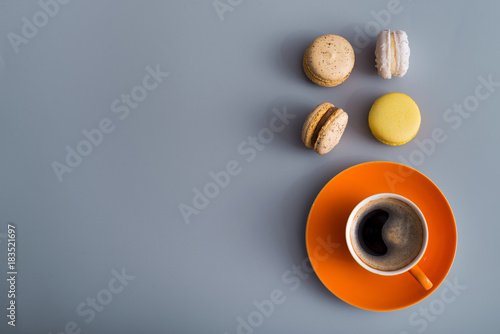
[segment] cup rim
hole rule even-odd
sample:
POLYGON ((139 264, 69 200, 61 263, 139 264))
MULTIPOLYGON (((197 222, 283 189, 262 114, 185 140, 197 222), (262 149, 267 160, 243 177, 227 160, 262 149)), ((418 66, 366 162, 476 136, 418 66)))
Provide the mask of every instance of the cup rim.
POLYGON ((349 251, 357 263, 367 270, 378 275, 389 276, 398 275, 408 271, 416 265, 420 261, 424 254, 428 243, 428 230, 427 223, 423 214, 419 208, 412 201, 405 197, 398 194, 390 193, 377 193, 366 198, 359 202, 351 212, 348 219, 346 227, 346 240, 349 251), (350 231, 355 217, 360 208, 364 206, 369 202, 381 198, 392 198, 397 199, 409 205, 415 212, 418 216, 422 224, 424 235, 423 245, 417 256, 407 265, 399 269, 390 271, 386 271, 373 268, 364 263, 355 252, 350 237, 350 231))

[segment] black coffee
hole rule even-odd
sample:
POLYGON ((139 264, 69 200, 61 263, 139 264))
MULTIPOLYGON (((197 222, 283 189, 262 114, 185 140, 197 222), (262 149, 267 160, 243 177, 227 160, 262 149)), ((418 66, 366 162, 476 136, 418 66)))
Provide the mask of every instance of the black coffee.
POLYGON ((382 237, 382 230, 389 217, 389 213, 383 209, 375 209, 367 214, 360 220, 358 231, 358 239, 364 251, 371 255, 378 256, 386 255, 388 249, 382 237))
POLYGON ((390 271, 396 270, 404 267, 414 260, 417 256, 422 248, 424 236, 423 228, 420 218, 410 206, 400 200, 389 198, 383 198, 371 201, 359 210, 354 219, 353 226, 351 230, 351 242, 356 253, 361 260, 369 266, 379 270, 390 271))

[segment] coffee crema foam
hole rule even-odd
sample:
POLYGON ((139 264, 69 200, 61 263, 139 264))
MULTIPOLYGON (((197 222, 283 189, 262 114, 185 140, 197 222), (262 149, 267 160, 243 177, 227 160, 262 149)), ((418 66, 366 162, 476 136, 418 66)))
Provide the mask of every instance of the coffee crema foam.
POLYGON ((369 202, 358 211, 354 219, 354 223, 350 234, 351 242, 355 252, 360 259, 367 265, 375 269, 386 271, 392 271, 400 269, 406 266, 414 260, 418 255, 423 245, 424 233, 422 223, 416 212, 407 204, 397 199, 389 198, 381 198, 369 202), (385 211, 386 215, 381 219, 388 219, 382 224, 381 231, 381 241, 385 245, 383 254, 377 254, 369 249, 362 239, 364 225, 367 217, 385 211))

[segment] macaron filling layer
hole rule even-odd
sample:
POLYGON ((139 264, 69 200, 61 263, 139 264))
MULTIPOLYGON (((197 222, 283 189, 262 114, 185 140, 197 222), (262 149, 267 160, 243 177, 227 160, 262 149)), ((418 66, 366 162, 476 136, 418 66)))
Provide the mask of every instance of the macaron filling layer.
POLYGON ((318 122, 313 132, 311 140, 313 144, 317 141, 319 134, 321 130, 327 121, 333 114, 335 111, 339 109, 340 108, 334 107, 330 107, 322 116, 318 122))
POLYGON ((389 53, 391 61, 390 62, 390 70, 393 75, 396 73, 398 61, 397 63, 397 49, 395 37, 394 32, 393 31, 390 35, 390 42, 389 53))

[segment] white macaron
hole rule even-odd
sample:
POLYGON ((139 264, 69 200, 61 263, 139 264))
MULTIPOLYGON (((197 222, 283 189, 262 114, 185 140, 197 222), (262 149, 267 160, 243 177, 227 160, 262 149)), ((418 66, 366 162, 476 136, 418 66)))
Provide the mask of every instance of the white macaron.
POLYGON ((378 35, 376 43, 375 55, 376 57, 376 67, 380 76, 385 79, 390 79, 394 75, 402 78, 406 73, 409 67, 409 63, 410 51, 407 33, 401 30, 392 32, 389 30, 383 30, 378 35))

